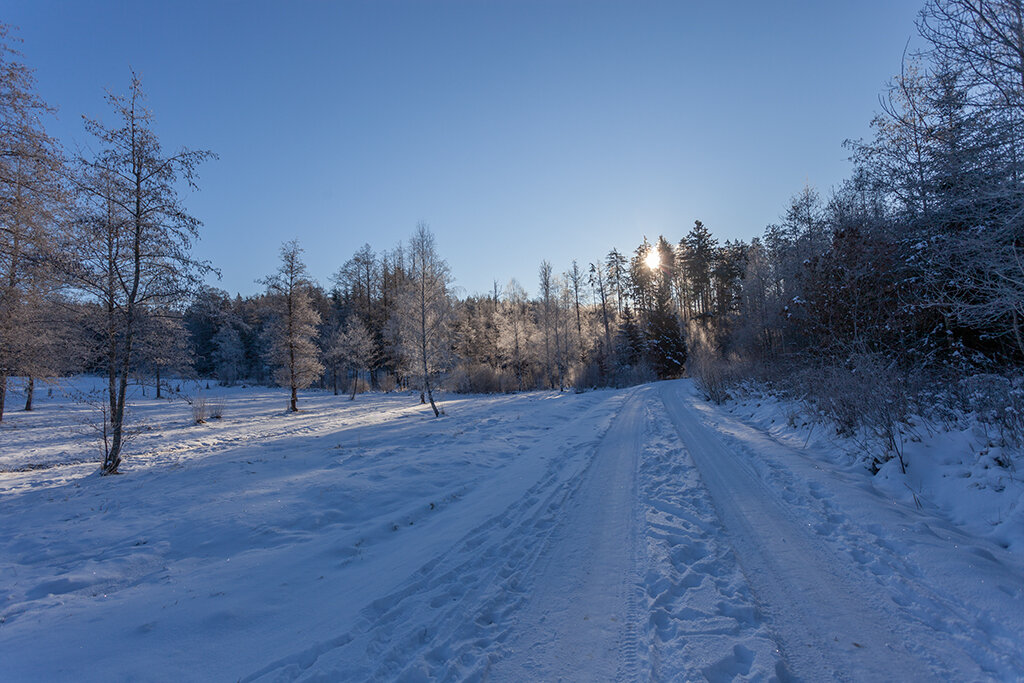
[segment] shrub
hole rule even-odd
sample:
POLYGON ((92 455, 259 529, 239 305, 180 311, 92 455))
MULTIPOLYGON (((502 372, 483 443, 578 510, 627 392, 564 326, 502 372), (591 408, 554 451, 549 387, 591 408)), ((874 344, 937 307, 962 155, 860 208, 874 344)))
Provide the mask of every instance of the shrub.
POLYGON ((397 381, 395 375, 386 372, 379 380, 379 385, 381 390, 386 393, 394 391, 397 385, 397 381))
POLYGON ((190 401, 193 419, 196 424, 201 424, 205 423, 208 416, 208 408, 205 398, 201 396, 197 396, 190 401))

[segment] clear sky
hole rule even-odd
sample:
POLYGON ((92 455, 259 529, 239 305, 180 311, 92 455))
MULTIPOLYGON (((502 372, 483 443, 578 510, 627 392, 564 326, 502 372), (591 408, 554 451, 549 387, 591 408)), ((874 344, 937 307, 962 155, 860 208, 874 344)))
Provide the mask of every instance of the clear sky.
POLYGON ((789 198, 809 182, 825 193, 851 169, 842 140, 865 136, 887 79, 896 72, 923 0, 845 0, 694 2, 523 0, 296 2, 1 0, 0 20, 18 27, 26 63, 36 69, 39 92, 61 111, 54 131, 70 149, 89 144, 79 116, 108 118, 103 89, 127 90, 130 66, 140 73, 165 147, 209 148, 221 156, 201 169, 201 192, 186 197, 187 208, 205 223, 197 253, 221 269, 221 288, 247 295, 260 289, 254 280, 275 270, 280 243, 298 237, 311 273, 323 283, 363 244, 386 250, 409 238, 419 220, 428 222, 464 293, 484 292, 514 276, 533 292, 540 260, 547 258, 559 271, 600 258, 612 247, 631 251, 645 235, 678 241, 699 217, 720 239, 750 239, 781 214, 789 198))

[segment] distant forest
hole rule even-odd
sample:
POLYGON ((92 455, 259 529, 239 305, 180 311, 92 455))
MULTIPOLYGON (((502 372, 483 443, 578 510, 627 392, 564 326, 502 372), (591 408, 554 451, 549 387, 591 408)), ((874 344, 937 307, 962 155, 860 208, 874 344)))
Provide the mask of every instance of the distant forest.
POLYGON ((720 242, 698 219, 687 234, 646 240, 628 254, 612 249, 601 260, 540 265, 533 299, 516 280, 495 284, 491 293, 460 298, 453 293, 451 275, 427 225, 417 225, 409 242, 384 251, 367 244, 345 261, 327 284, 310 280, 295 241, 282 245, 280 270, 266 275, 264 293, 246 298, 200 285, 213 267, 190 256, 202 224, 187 212, 179 194, 212 152, 162 150, 137 78, 125 93, 108 96, 111 122, 85 121, 99 151, 92 157, 73 157, 45 131, 51 108, 36 95, 31 68, 22 63, 9 28, 0 27, 0 414, 10 377, 28 377, 27 410, 34 379, 87 370, 109 377, 107 412, 113 435, 105 468, 116 471, 126 389, 131 379, 161 388, 170 377, 197 376, 226 383, 274 383, 290 388, 293 411, 298 390, 312 385, 353 396, 363 389, 414 388, 433 404, 433 390, 492 392, 620 386, 691 374, 710 399, 721 401, 747 380, 811 404, 844 431, 872 425, 898 456, 898 425, 914 413, 939 419, 958 410, 973 410, 1018 442, 1024 426, 1024 391, 1019 370, 1024 359, 1024 9, 1018 0, 929 0, 917 20, 925 48, 905 55, 882 100, 869 138, 845 143, 855 167, 849 179, 823 196, 809 186, 797 191, 778 220, 752 241, 720 242))

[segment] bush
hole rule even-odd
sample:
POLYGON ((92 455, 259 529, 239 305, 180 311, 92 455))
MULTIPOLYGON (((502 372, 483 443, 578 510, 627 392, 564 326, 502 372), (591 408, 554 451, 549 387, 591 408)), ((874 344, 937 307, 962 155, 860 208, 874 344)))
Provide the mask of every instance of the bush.
POLYGON ((370 391, 370 385, 366 380, 360 377, 356 377, 349 380, 346 388, 345 393, 349 395, 360 394, 370 391))
POLYGON ((615 386, 620 387, 624 387, 633 386, 655 381, 659 378, 653 368, 644 361, 640 361, 634 365, 623 367, 618 369, 615 374, 615 386))
POLYGON ((1020 378, 1013 379, 995 374, 980 374, 961 379, 957 387, 962 410, 974 413, 978 422, 986 427, 995 429, 999 439, 999 445, 1019 447, 1024 441, 1024 379, 1020 378))
POLYGON ((195 424, 201 424, 205 423, 208 416, 208 410, 205 398, 201 396, 198 396, 190 401, 192 414, 195 424))
POLYGON ((910 430, 909 418, 913 394, 906 374, 878 353, 854 353, 843 363, 824 363, 803 369, 791 375, 788 382, 791 397, 802 401, 810 412, 831 421, 839 434, 854 437, 867 437, 866 450, 872 453, 870 466, 875 471, 883 463, 894 457, 898 458, 901 470, 905 472, 905 462, 903 458, 903 438, 910 430))
POLYGON ((395 375, 386 372, 379 380, 379 385, 382 392, 389 393, 395 390, 397 385, 397 381, 395 375))
POLYGON ((697 328, 691 329, 692 346, 687 365, 687 372, 694 380, 696 386, 706 399, 720 405, 731 398, 730 391, 738 382, 745 365, 738 357, 726 359, 714 350, 714 345, 706 340, 706 335, 697 328))
POLYGON ((720 405, 731 397, 729 390, 736 380, 735 374, 728 361, 720 358, 711 358, 704 354, 694 354, 688 363, 687 370, 694 380, 697 387, 706 399, 720 405))
POLYGON ((482 363, 460 363, 447 379, 446 384, 447 388, 458 393, 499 393, 503 391, 507 383, 504 379, 502 372, 482 363))

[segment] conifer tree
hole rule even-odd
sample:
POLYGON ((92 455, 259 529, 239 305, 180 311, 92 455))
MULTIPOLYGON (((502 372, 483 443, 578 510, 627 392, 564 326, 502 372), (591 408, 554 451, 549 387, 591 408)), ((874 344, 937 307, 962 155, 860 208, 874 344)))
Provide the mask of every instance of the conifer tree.
POLYGON ((620 370, 635 366, 642 359, 646 346, 642 332, 629 306, 625 305, 623 309, 616 337, 616 363, 620 370))

